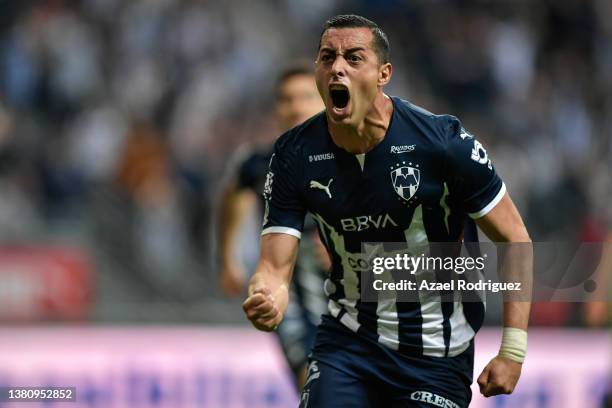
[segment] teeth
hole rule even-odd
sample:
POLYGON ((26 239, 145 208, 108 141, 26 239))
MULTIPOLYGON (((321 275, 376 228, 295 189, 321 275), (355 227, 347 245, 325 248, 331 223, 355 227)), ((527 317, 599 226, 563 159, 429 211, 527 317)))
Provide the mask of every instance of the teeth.
POLYGON ((330 90, 346 90, 347 88, 345 86, 341 85, 331 85, 330 88, 330 90))

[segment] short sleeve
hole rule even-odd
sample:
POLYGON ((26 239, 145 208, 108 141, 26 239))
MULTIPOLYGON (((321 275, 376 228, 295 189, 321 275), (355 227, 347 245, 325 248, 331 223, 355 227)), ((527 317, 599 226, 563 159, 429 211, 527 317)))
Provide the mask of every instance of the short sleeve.
POLYGON ((481 218, 491 211, 502 199, 506 191, 505 185, 496 172, 485 148, 474 136, 465 130, 457 119, 453 118, 447 125, 447 147, 446 151, 447 157, 446 177, 449 182, 449 191, 461 201, 468 215, 474 219, 481 218))
POLYGON ((300 172, 298 166, 300 161, 295 159, 294 154, 285 152, 281 144, 277 141, 274 152, 270 160, 269 168, 266 178, 263 191, 265 203, 262 235, 273 233, 285 233, 300 238, 304 225, 306 211, 300 199, 298 187, 300 172))

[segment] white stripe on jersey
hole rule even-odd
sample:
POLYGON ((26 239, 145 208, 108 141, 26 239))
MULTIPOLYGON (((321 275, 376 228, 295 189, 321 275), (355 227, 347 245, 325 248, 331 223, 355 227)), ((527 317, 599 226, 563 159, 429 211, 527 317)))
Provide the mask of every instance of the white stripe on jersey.
POLYGON ((421 290, 419 294, 421 305, 421 313, 423 322, 422 331, 423 355, 434 357, 445 357, 445 346, 443 332, 443 317, 440 296, 436 293, 431 293, 421 290))
MULTIPOLYGON (((445 346, 443 332, 443 316, 440 297, 436 291, 430 292, 419 289, 419 297, 423 322, 422 327, 422 334, 423 354, 428 356, 437 357, 444 357, 445 353, 445 346)), ((420 204, 414 212, 410 226, 405 232, 406 241, 413 255, 417 255, 427 250, 428 240, 423 222, 422 207, 420 204)), ((434 277, 421 273, 416 274, 418 288, 423 279, 430 281, 434 277)))
POLYGON ((395 296, 391 298, 384 299, 380 297, 381 290, 379 292, 379 296, 377 306, 377 333, 379 336, 378 341, 394 350, 399 350, 399 323, 396 304, 397 300, 395 296))
POLYGON ((453 357, 463 353, 469 346, 472 339, 475 335, 475 333, 467 321, 465 317, 462 303, 459 301, 454 303, 454 310, 449 320, 451 328, 451 334, 448 357, 453 357))
MULTIPOLYGON (((378 296, 377 303, 377 327, 378 341, 383 344, 395 350, 399 350, 399 322, 397 310, 397 291, 377 291, 378 296)), ((390 271, 385 269, 378 278, 385 282, 393 282, 393 278, 390 271)))

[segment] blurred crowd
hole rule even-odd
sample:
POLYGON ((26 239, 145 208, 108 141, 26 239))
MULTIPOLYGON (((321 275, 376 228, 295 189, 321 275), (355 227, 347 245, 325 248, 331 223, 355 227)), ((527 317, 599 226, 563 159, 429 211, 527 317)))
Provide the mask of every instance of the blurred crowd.
MULTIPOLYGON (((429 1, 227 0, 62 0, 28 1, 0 1, 0 236, 4 242, 67 242, 81 246, 95 256, 101 308, 98 319, 113 319, 113 301, 204 302, 216 296, 214 245, 215 203, 238 146, 269 142, 277 135, 272 113, 273 88, 278 72, 298 60, 313 60, 322 24, 330 15, 349 12, 362 14, 376 21, 389 34, 394 75, 389 91, 437 113, 458 115, 466 128, 484 142, 521 211, 534 241, 558 240, 603 241, 612 229, 612 3, 606 0, 429 1)), ((570 306, 558 324, 580 323, 580 315, 570 306)))

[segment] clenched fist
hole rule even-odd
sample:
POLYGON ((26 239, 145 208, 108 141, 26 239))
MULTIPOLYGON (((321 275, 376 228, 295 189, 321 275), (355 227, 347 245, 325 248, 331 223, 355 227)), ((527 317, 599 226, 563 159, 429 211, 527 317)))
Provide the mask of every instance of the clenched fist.
MULTIPOLYGON (((264 331, 272 331, 276 329, 280 323, 283 317, 281 310, 280 303, 268 288, 264 287, 254 290, 245 301, 242 306, 245 313, 255 328, 264 331)), ((277 293, 283 291, 282 287, 277 293)), ((284 292, 279 295, 283 296, 284 292)))
POLYGON ((479 385, 481 394, 487 397, 502 394, 509 394, 513 392, 521 374, 522 364, 501 356, 495 356, 484 369, 477 381, 479 385))

